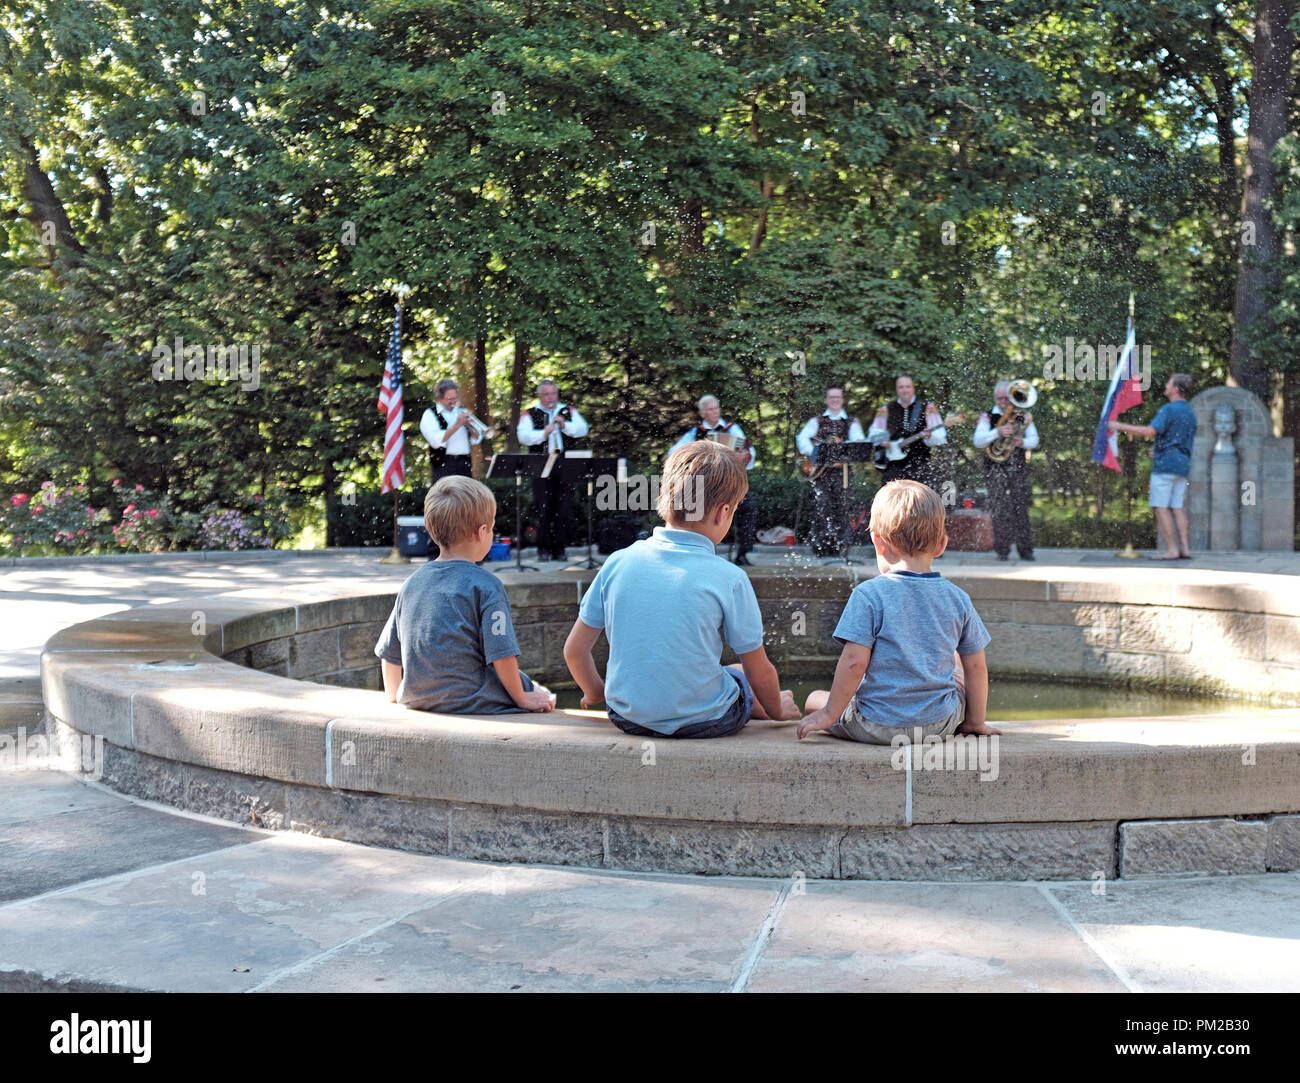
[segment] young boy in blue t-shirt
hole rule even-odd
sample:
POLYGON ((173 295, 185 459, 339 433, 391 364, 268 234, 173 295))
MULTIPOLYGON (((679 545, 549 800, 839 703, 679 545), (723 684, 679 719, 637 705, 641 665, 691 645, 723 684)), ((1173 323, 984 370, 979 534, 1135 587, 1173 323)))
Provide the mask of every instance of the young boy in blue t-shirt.
POLYGON ((780 690, 777 672, 765 654, 761 611, 746 573, 714 553, 749 486, 744 467, 735 453, 716 442, 698 441, 675 450, 665 461, 658 510, 669 525, 609 557, 589 587, 565 646, 565 661, 582 691, 584 708, 606 701, 609 720, 628 735, 692 738, 721 737, 740 731, 752 718, 790 719, 799 716, 791 692, 780 690), (610 647, 606 678, 602 680, 591 653, 603 629, 610 647), (725 640, 740 658, 740 666, 724 667, 719 663, 725 640))
POLYGON ((489 488, 472 478, 454 475, 439 479, 426 494, 423 517, 430 537, 440 548, 439 557, 417 570, 404 582, 374 650, 381 661, 383 685, 388 699, 414 709, 452 714, 487 715, 526 711, 551 711, 556 698, 520 670, 518 644, 504 587, 497 577, 476 565, 492 546, 496 501, 489 488))
POLYGON ((946 549, 945 510, 937 493, 917 481, 901 480, 886 484, 874 496, 869 523, 881 575, 854 588, 833 634, 844 646, 829 693, 818 689, 808 696, 797 738, 821 730, 839 738, 889 746, 898 738, 919 744, 925 737, 953 734, 999 734, 985 723, 988 677, 984 651, 991 639, 966 593, 930 569, 933 560, 946 549))

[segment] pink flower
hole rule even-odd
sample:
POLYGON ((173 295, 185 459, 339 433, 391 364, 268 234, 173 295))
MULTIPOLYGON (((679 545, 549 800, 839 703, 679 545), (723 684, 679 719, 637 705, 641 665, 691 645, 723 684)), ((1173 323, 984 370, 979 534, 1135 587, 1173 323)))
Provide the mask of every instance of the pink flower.
POLYGON ((77 532, 78 536, 84 535, 85 534, 85 530, 80 528, 77 532))
POLYGON ((124 508, 124 513, 129 513, 136 509, 134 504, 130 504, 124 508))
POLYGON ((21 506, 29 501, 29 497, 25 494, 18 494, 11 497, 11 503, 15 506, 21 506))
POLYGON ((264 498, 260 495, 255 495, 254 497, 254 501, 257 502, 261 502, 264 498))
POLYGON ((31 514, 34 516, 40 513, 42 509, 40 505, 33 505, 31 509, 31 514))
POLYGON ((52 481, 46 481, 41 485, 42 490, 46 490, 54 488, 54 485, 52 481))
POLYGON ((85 510, 87 514, 93 516, 95 513, 95 509, 91 506, 86 506, 85 510))
POLYGON ((85 489, 85 485, 80 483, 77 487, 77 491, 84 491, 85 489))
POLYGON ((134 488, 136 492, 140 492, 144 490, 142 485, 138 485, 134 488))
POLYGON ((156 517, 158 515, 158 511, 155 509, 151 509, 146 512, 146 515, 152 518, 156 517))
POLYGON ((112 483, 113 486, 119 486, 121 483, 120 479, 114 479, 112 483))

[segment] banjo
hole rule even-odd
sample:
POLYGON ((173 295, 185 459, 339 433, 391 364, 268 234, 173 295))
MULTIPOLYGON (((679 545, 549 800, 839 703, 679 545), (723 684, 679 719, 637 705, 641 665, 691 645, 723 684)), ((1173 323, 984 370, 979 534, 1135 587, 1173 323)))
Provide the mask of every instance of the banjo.
MULTIPOLYGON (((886 470, 889 464, 906 458, 907 450, 911 444, 928 436, 933 429, 926 429, 900 440, 892 440, 888 449, 881 445, 877 446, 873 458, 873 464, 877 470, 886 470)), ((942 420, 942 427, 959 424, 965 421, 967 416, 965 413, 949 415, 942 420)))

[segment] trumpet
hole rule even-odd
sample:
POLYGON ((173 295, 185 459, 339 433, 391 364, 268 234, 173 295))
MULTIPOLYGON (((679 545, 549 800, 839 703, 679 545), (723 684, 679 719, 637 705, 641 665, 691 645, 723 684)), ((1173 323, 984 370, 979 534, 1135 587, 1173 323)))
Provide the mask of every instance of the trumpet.
POLYGON ((487 425, 473 414, 463 407, 459 407, 460 412, 466 415, 466 425, 480 440, 492 438, 496 433, 496 429, 487 425))
POLYGON ((1027 379, 1019 379, 1010 383, 1008 390, 1010 405, 1006 413, 1000 418, 999 427, 1006 425, 1012 426, 1014 431, 1012 436, 1008 437, 999 436, 984 449, 990 461, 1003 462, 1010 458, 1016 448, 1015 440, 1022 436, 1032 420, 1032 415, 1027 412, 1037 401, 1037 392, 1027 379))

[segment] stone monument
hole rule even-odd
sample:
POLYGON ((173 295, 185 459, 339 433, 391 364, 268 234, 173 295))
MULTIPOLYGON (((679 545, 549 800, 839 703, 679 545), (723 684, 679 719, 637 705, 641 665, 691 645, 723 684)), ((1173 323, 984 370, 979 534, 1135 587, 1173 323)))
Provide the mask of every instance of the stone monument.
POLYGON ((1198 422, 1192 457, 1186 501, 1191 549, 1212 551, 1253 550, 1291 551, 1294 547, 1294 439, 1274 437, 1271 419, 1258 397, 1242 388, 1219 386, 1205 390, 1190 401, 1198 422))

